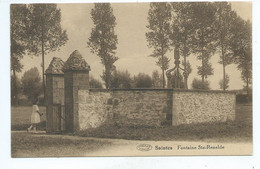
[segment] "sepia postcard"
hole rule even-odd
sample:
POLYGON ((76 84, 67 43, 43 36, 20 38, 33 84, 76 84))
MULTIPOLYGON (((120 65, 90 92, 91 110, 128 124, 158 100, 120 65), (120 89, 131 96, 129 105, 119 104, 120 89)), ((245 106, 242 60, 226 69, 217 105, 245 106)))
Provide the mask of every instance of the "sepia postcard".
POLYGON ((10 45, 11 123, 11 158, 60 157, 153 156, 253 156, 252 75, 252 2, 225 2, 208 2, 183 2, 95 3, 22 3, 10 4, 10 45))

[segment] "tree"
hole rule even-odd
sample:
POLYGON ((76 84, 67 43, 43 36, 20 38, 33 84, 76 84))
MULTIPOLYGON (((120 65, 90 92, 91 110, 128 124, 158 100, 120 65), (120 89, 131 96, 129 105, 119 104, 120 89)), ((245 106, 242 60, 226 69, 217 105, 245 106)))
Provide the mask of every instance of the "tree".
POLYGON ((184 77, 184 88, 188 89, 186 88, 188 88, 187 81, 187 80, 189 76, 192 71, 191 65, 189 61, 186 60, 185 62, 183 59, 182 64, 182 65, 185 69, 185 73, 186 75, 184 77))
POLYGON ((174 71, 174 72, 171 79, 171 86, 172 84, 171 88, 184 88, 185 87, 184 84, 184 80, 183 76, 180 72, 174 71), (178 82, 177 80, 178 78, 178 82))
POLYGON ((227 2, 215 2, 214 4, 216 8, 216 19, 215 23, 217 32, 217 46, 218 50, 220 53, 220 59, 219 63, 223 65, 223 78, 221 83, 223 83, 221 88, 225 91, 228 86, 226 79, 226 72, 225 67, 230 64, 232 63, 232 52, 230 47, 232 34, 231 29, 233 22, 233 21, 236 17, 236 13, 235 12, 231 10, 231 4, 227 2))
POLYGON ((153 57, 158 58, 157 65, 161 68, 162 72, 162 81, 163 85, 162 86, 164 89, 165 85, 165 70, 167 70, 169 66, 169 60, 166 55, 167 52, 170 48, 170 43, 169 39, 170 31, 171 9, 170 5, 171 4, 162 2, 158 3, 152 2, 154 3, 150 3, 150 8, 148 14, 148 19, 149 25, 146 27, 150 30, 146 33, 146 38, 148 42, 148 47, 153 48, 153 53, 149 56, 153 57))
POLYGON ((229 85, 229 78, 228 74, 225 74, 225 80, 221 79, 219 82, 220 89, 224 90, 225 89, 223 88, 228 89, 229 85))
POLYGON ((216 11, 215 7, 209 2, 199 2, 195 3, 192 3, 192 8, 191 14, 192 12, 192 17, 191 17, 194 23, 194 31, 195 33, 192 38, 192 53, 194 53, 201 62, 201 66, 198 67, 198 73, 201 77, 202 78, 202 82, 204 82, 206 77, 212 75, 213 75, 213 70, 211 65, 209 62, 210 57, 213 55, 216 49, 216 32, 215 28, 214 23, 216 19, 215 17, 216 11))
POLYGON ((36 56, 41 55, 42 57, 42 83, 44 95, 45 98, 45 78, 44 74, 45 68, 44 63, 45 55, 49 52, 55 51, 57 50, 66 43, 68 39, 66 31, 62 29, 61 24, 61 13, 60 9, 58 9, 56 4, 29 4, 28 7, 30 13, 29 16, 29 34, 28 47, 29 53, 36 56))
POLYGON ((156 69, 154 72, 153 70, 152 77, 152 87, 155 88, 161 88, 162 86, 162 75, 160 74, 159 73, 156 69))
POLYGON ((140 73, 136 76, 134 76, 133 81, 134 87, 137 88, 151 88, 152 86, 152 79, 149 75, 142 73, 140 73))
POLYGON ((172 8, 174 12, 174 13, 172 21, 172 31, 170 37, 173 46, 178 46, 179 51, 181 56, 183 56, 183 60, 182 64, 186 73, 184 77, 184 82, 185 88, 188 88, 187 82, 188 80, 188 76, 191 72, 190 65, 191 64, 187 62, 187 58, 191 53, 192 37, 194 33, 194 24, 192 18, 192 3, 182 2, 177 2, 179 3, 173 2, 175 3, 171 3, 172 8))
POLYGON ((90 79, 89 84, 91 89, 92 88, 98 88, 102 89, 103 87, 102 82, 97 79, 95 79, 95 78, 91 76, 90 79))
POLYGON ((38 69, 35 67, 25 72, 21 79, 22 84, 23 88, 23 92, 26 96, 27 94, 28 99, 33 102, 40 94, 42 90, 41 82, 41 78, 38 69))
POLYGON ((204 81, 203 83, 203 81, 196 78, 194 78, 192 82, 192 88, 194 89, 209 90, 210 89, 209 84, 209 82, 208 81, 204 81))
POLYGON ((232 30, 233 34, 231 40, 231 48, 233 52, 233 60, 236 65, 237 63, 237 69, 241 71, 241 76, 242 80, 246 83, 247 93, 249 99, 250 89, 250 85, 252 82, 252 25, 250 21, 244 21, 241 17, 237 17, 232 25, 232 30))
POLYGON ((125 71, 119 71, 117 70, 113 72, 112 77, 111 84, 111 88, 120 88, 127 89, 131 88, 131 87, 132 80, 130 74, 127 70, 125 71))
POLYGON ((26 5, 18 4, 12 4, 10 10, 10 21, 11 19, 10 26, 10 31, 11 51, 10 49, 11 57, 11 70, 13 74, 11 78, 12 92, 12 103, 16 104, 17 102, 18 89, 17 87, 19 82, 17 81, 16 72, 21 72, 23 65, 21 64, 21 60, 26 50, 26 40, 25 42, 27 31, 26 33, 27 28, 26 27, 28 23, 28 11, 26 7, 26 5))
POLYGON ((15 79, 13 75, 11 75, 11 104, 13 105, 17 104, 18 99, 18 95, 22 92, 22 85, 20 80, 17 76, 15 79), (16 83, 13 82, 16 81, 16 83))
POLYGON ((206 81, 209 75, 213 75, 213 71, 214 73, 212 66, 211 62, 210 64, 207 57, 205 57, 203 62, 203 66, 198 66, 198 72, 197 70, 198 75, 200 75, 204 77, 203 80, 205 77, 206 81))
POLYGON ((115 55, 115 51, 117 48, 118 41, 117 36, 115 33, 114 29, 116 25, 116 19, 113 13, 113 9, 112 9, 110 4, 108 3, 96 3, 94 7, 91 11, 91 17, 94 23, 94 28, 92 28, 91 36, 88 40, 87 44, 88 46, 91 50, 91 52, 96 54, 100 57, 101 61, 101 63, 105 66, 105 70, 103 71, 103 75, 101 76, 105 83, 106 88, 110 88, 111 82, 111 76, 113 69, 113 65, 118 59, 115 55))

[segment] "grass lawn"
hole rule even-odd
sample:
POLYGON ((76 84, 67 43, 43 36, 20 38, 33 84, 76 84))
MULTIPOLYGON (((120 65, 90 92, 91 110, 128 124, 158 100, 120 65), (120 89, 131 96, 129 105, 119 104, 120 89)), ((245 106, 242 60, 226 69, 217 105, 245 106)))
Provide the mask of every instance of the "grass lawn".
MULTIPOLYGON (((21 106, 17 107, 11 107, 11 130, 26 130, 30 125, 30 121, 32 110, 32 106, 21 106)), ((45 130, 46 124, 46 108, 44 107, 39 107, 40 112, 44 113, 43 114, 43 116, 41 116, 41 123, 37 126, 37 130, 45 130)))
POLYGON ((222 123, 212 123, 198 124, 188 125, 172 126, 168 126, 156 128, 152 127, 143 128, 132 128, 112 126, 102 126, 98 128, 94 129, 89 129, 75 134, 86 137, 116 138, 136 140, 169 140, 192 141, 204 141, 209 142, 213 141, 222 142, 252 142, 252 104, 237 104, 236 111, 236 120, 222 123))
POLYGON ((95 150, 101 149, 110 145, 110 142, 106 141, 91 140, 87 140, 71 138, 66 138, 69 136, 61 136, 63 135, 53 137, 50 135, 41 135, 37 136, 37 134, 26 133, 22 132, 24 133, 12 133, 11 147, 11 151, 12 157, 64 157, 69 156, 67 157, 85 156, 87 152, 88 153, 95 150))

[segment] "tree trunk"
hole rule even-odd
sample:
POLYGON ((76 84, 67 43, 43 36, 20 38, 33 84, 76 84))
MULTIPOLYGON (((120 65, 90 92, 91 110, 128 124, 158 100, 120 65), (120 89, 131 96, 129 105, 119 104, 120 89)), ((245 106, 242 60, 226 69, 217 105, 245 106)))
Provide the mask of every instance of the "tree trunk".
POLYGON ((13 83, 14 87, 14 95, 12 96, 14 96, 13 100, 13 104, 16 105, 17 105, 17 91, 16 78, 16 72, 14 67, 13 69, 13 74, 14 82, 13 80, 14 84, 13 83))
POLYGON ((226 84, 225 71, 225 65, 223 63, 223 91, 227 90, 226 89, 226 84))
POLYGON ((223 48, 222 46, 222 51, 223 65, 223 91, 227 90, 226 89, 226 79, 225 76, 226 78, 225 73, 226 75, 225 70, 225 58, 223 48))
POLYGON ((186 58, 186 52, 184 52, 184 68, 185 72, 184 81, 184 88, 187 89, 188 89, 187 80, 187 73, 186 75, 187 71, 186 58))
POLYGON ((105 74, 106 78, 105 76, 106 89, 109 89, 110 87, 110 82, 109 84, 110 76, 109 71, 107 66, 105 66, 105 74))
POLYGON ((221 42, 221 48, 222 56, 222 60, 223 64, 222 62, 223 66, 223 89, 225 92, 226 88, 226 79, 225 76, 226 78, 225 73, 226 75, 225 70, 225 55, 223 43, 223 39, 222 36, 223 38, 222 33, 220 38, 221 42))
POLYGON ((164 69, 162 70, 163 78, 163 88, 165 88, 165 82, 164 69))
POLYGON ((249 96, 250 98, 249 91, 249 83, 248 70, 247 73, 247 79, 246 77, 247 81, 246 84, 247 82, 246 86, 247 84, 247 102, 249 103, 250 102, 249 99, 250 101, 249 96))
POLYGON ((202 81, 204 84, 204 78, 205 80, 204 73, 204 66, 203 57, 204 59, 203 54, 203 50, 202 53, 202 59, 201 57, 202 63, 202 73, 201 78, 202 76, 202 81))
POLYGON ((104 77, 103 78, 105 79, 103 79, 105 82, 106 89, 107 89, 111 88, 111 83, 110 85, 111 77, 111 67, 108 65, 110 64, 105 61, 105 68, 104 77))
POLYGON ((187 32, 185 29, 185 40, 183 41, 184 47, 183 53, 184 61, 184 69, 185 73, 184 80, 184 88, 187 89, 188 89, 187 78, 188 80, 187 67, 187 61, 186 60, 187 56, 187 52, 186 47, 187 49, 186 45, 187 41, 187 32))
POLYGON ((204 33, 202 29, 201 36, 202 36, 201 39, 201 46, 202 44, 201 51, 202 56, 201 54, 202 66, 202 83, 204 83, 205 76, 204 67, 204 47, 203 43, 204 37, 204 33))
POLYGON ((46 97, 45 96, 46 92, 45 87, 45 76, 44 69, 45 71, 44 62, 44 53, 45 55, 44 48, 44 42, 42 38, 42 75, 43 81, 42 82, 43 88, 44 102, 44 106, 46 102, 46 97))
POLYGON ((162 70, 163 84, 163 88, 165 88, 165 78, 164 73, 165 75, 164 70, 164 60, 163 47, 162 48, 162 70))
POLYGON ((225 92, 226 88, 226 84, 225 71, 225 58, 223 48, 222 46, 222 54, 223 68, 223 89, 225 92))

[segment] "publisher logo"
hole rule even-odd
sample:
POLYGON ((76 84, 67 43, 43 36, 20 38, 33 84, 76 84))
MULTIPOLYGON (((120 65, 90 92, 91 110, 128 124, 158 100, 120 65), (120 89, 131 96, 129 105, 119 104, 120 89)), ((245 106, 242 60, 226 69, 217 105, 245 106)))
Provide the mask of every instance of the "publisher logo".
POLYGON ((141 144, 137 146, 137 149, 140 151, 150 151, 152 148, 152 146, 148 144, 141 144))

